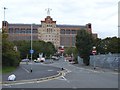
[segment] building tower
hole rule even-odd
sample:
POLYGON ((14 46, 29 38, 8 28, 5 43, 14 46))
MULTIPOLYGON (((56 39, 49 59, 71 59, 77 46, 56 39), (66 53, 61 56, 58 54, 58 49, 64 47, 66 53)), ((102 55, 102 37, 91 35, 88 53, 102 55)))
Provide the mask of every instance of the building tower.
POLYGON ((50 10, 48 7, 47 16, 45 19, 46 20, 41 21, 41 27, 38 28, 38 39, 41 40, 45 41, 46 42, 51 42, 56 46, 54 47, 59 47, 60 45, 60 28, 57 28, 56 25, 56 21, 53 21, 53 20, 50 15, 50 10))

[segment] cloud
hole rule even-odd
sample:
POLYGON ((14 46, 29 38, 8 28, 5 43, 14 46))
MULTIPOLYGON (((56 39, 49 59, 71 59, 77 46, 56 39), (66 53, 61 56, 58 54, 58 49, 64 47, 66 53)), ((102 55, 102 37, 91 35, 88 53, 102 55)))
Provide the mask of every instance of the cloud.
POLYGON ((40 24, 40 21, 45 19, 44 18, 46 17, 47 13, 45 10, 46 8, 50 8, 52 9, 51 13, 51 17, 58 22, 56 23, 58 24, 63 24, 84 25, 88 23, 92 23, 93 27, 93 32, 94 32, 98 33, 100 38, 104 38, 108 36, 113 36, 117 35, 116 31, 118 30, 117 25, 118 15, 118 9, 117 11, 118 5, 118 0, 68 0, 70 1, 66 0, 11 0, 5 1, 7 0, 2 0, 2 2, 0 2, 1 6, 0 12, 1 16, 0 17, 2 21, 3 19, 3 8, 4 6, 8 8, 6 11, 6 20, 11 23, 36 23, 40 24))

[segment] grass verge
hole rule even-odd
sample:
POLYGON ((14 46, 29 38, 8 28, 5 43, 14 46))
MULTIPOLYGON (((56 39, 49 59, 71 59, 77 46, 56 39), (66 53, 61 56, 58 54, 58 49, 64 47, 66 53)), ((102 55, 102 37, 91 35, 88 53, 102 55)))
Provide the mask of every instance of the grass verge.
POLYGON ((3 67, 2 70, 3 75, 4 74, 14 71, 16 68, 17 67, 3 67))

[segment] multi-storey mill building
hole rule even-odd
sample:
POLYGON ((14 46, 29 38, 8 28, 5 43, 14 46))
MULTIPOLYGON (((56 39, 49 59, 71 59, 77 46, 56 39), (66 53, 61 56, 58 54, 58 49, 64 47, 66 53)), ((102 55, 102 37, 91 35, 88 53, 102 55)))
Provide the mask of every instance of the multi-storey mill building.
MULTIPOLYGON (((75 40, 76 42, 75 38, 77 34, 78 29, 79 30, 83 30, 84 28, 87 32, 92 33, 93 37, 96 38, 97 38, 97 34, 93 34, 92 31, 92 27, 91 23, 89 23, 85 25, 60 25, 56 24, 56 21, 52 21, 54 20, 49 15, 45 18, 46 19, 41 21, 41 24, 36 24, 32 25, 32 30, 33 40, 42 40, 46 42, 52 42, 55 46, 56 47, 62 46, 69 47, 74 47, 75 45, 75 40)), ((30 40, 31 38, 31 24, 15 23, 16 24, 9 23, 6 21, 2 21, 2 28, 8 33, 9 39, 10 40, 12 41, 17 40, 30 40)))

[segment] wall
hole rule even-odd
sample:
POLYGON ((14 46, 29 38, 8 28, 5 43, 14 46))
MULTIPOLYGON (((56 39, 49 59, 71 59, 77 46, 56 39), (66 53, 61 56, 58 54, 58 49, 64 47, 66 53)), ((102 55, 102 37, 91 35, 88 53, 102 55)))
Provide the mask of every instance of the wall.
POLYGON ((98 67, 110 69, 114 70, 118 70, 118 66, 120 65, 120 54, 108 54, 104 55, 98 55, 92 56, 94 55, 90 56, 90 65, 93 66, 94 64, 95 61, 95 66, 98 67))
MULTIPOLYGON (((119 67, 120 69, 120 54, 108 54, 104 55, 102 54, 100 55, 94 55, 96 56, 91 55, 90 58, 90 66, 94 66, 94 61, 95 63, 96 68, 97 67, 109 69, 114 70, 118 70, 119 67)), ((78 62, 81 66, 83 63, 83 59, 79 57, 78 58, 78 62)))

